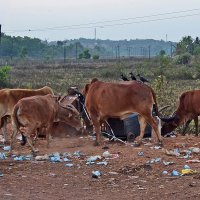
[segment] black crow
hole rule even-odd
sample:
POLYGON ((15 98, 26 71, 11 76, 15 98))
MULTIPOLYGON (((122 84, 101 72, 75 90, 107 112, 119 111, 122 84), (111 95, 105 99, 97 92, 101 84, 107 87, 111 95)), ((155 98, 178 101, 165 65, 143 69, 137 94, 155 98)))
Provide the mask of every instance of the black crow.
POLYGON ((129 80, 125 75, 121 74, 121 79, 124 81, 129 81, 129 80))
POLYGON ((149 84, 149 81, 145 78, 141 76, 139 75, 141 74, 136 75, 139 77, 140 81, 144 82, 142 83, 148 82, 149 84))
POLYGON ((133 80, 137 80, 133 73, 132 72, 128 73, 131 75, 131 79, 133 80))

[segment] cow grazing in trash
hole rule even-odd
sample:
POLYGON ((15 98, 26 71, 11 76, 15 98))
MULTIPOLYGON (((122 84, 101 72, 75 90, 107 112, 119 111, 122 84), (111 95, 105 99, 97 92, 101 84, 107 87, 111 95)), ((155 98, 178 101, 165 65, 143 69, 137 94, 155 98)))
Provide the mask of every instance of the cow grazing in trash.
POLYGON ((198 135, 198 117, 200 114, 200 108, 199 104, 200 100, 200 90, 191 90, 193 91, 189 91, 182 93, 179 99, 179 105, 177 109, 174 113, 172 117, 166 118, 162 118, 162 122, 163 120, 165 122, 162 127, 161 130, 162 134, 166 134, 172 131, 179 126, 186 123, 186 127, 189 124, 192 119, 194 119, 196 128, 196 135, 198 135))
POLYGON ((150 124, 154 131, 160 144, 162 143, 162 137, 161 139, 160 129, 156 119, 152 116, 152 112, 153 104, 155 103, 157 115, 158 113, 157 104, 155 94, 153 90, 148 86, 137 81, 132 81, 120 83, 109 83, 98 81, 98 79, 93 79, 90 84, 86 84, 84 89, 85 99, 85 104, 90 116, 93 123, 94 129, 96 133, 96 140, 95 145, 99 145, 101 141, 100 124, 105 120, 109 118, 119 118, 123 119, 133 113, 139 113, 140 133, 138 144, 141 144, 145 129, 147 123, 150 124))
POLYGON ((49 144, 49 138, 53 124, 54 122, 63 121, 79 130, 82 128, 79 113, 72 104, 65 107, 60 104, 58 97, 51 95, 46 95, 44 96, 36 96, 24 98, 20 100, 15 106, 13 110, 12 121, 13 119, 13 127, 14 131, 11 137, 11 149, 16 136, 17 131, 20 131, 23 139, 27 138, 27 141, 31 148, 34 153, 36 150, 32 143, 34 138, 39 130, 43 129, 46 133, 47 145, 48 148, 49 144))
POLYGON ((12 115, 13 108, 18 101, 23 98, 37 95, 42 95, 53 94, 53 92, 51 88, 47 86, 44 87, 39 89, 4 89, 0 90, 0 128, 2 128, 2 131, 4 136, 4 140, 7 141, 7 117, 12 115))

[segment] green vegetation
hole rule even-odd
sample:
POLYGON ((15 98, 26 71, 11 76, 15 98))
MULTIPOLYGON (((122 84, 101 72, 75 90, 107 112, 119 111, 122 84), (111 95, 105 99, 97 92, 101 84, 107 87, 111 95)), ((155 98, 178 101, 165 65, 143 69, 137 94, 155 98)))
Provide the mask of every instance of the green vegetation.
POLYGON ((0 88, 6 87, 7 86, 7 82, 9 78, 9 73, 12 68, 9 66, 4 66, 0 67, 0 88))

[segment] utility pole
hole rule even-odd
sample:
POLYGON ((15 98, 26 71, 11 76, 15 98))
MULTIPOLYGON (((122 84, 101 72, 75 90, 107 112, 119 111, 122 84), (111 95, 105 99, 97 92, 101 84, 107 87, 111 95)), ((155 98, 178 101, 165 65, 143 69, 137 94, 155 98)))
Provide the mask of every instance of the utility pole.
POLYGON ((151 46, 149 44, 148 48, 149 56, 149 61, 151 57, 151 46))
POLYGON ((94 36, 95 41, 96 39, 96 28, 95 26, 94 33, 95 38, 94 36))
POLYGON ((2 35, 1 30, 1 23, 0 26, 0 59, 1 57, 1 39, 2 35))
POLYGON ((118 57, 120 60, 120 45, 118 43, 117 47, 118 57))
POLYGON ((64 44, 64 63, 66 63, 66 46, 64 44))
POLYGON ((75 48, 76 54, 76 61, 78 58, 78 43, 76 41, 75 46, 76 50, 75 48))

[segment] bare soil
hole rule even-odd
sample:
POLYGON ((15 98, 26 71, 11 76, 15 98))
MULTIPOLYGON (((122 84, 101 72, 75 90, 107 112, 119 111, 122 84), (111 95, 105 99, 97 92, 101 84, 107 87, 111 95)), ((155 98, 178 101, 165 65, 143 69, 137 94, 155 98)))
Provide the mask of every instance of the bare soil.
MULTIPOLYGON (((46 149, 46 140, 39 139, 35 146, 40 150, 38 155, 49 154, 55 152, 63 153, 67 152, 72 154, 71 160, 74 166, 70 167, 65 166, 66 162, 37 161, 33 160, 29 161, 15 161, 10 157, 4 160, 0 160, 0 173, 4 173, 0 180, 0 200, 37 199, 43 200, 47 199, 58 200, 70 199, 83 200, 100 200, 113 199, 117 200, 128 199, 184 199, 200 199, 200 174, 195 174, 175 177, 171 175, 172 170, 176 170, 180 172, 185 164, 189 165, 194 170, 200 173, 200 163, 185 163, 190 159, 200 159, 200 154, 192 154, 192 157, 187 159, 170 156, 165 154, 165 149, 169 149, 179 148, 179 150, 187 150, 191 147, 196 147, 200 148, 200 137, 188 136, 181 136, 179 135, 175 138, 164 138, 164 146, 160 149, 154 149, 155 144, 147 145, 144 144, 139 147, 134 147, 129 144, 127 145, 117 142, 105 140, 103 145, 98 147, 93 146, 93 138, 89 136, 79 137, 81 136, 70 136, 63 138, 53 138, 50 144, 50 148, 46 149), (108 150, 113 155, 112 159, 107 159, 108 165, 86 165, 86 161, 89 156, 99 155, 108 150), (100 170, 103 174, 98 178, 92 178, 92 171, 100 170), (161 158, 161 162, 149 164, 147 162, 155 158, 161 158), (162 161, 171 161, 176 164, 165 166, 162 161), (72 156, 75 151, 80 151, 82 155, 80 157, 72 156), (164 170, 168 171, 167 175, 161 174, 164 170), (144 153, 143 157, 137 154, 142 151, 144 153), (103 149, 106 145, 109 149, 103 149)), ((21 146, 18 141, 14 150, 16 154, 22 155, 26 155, 30 154, 30 150, 28 146, 21 146)), ((1 147, 0 152, 7 153, 1 147)), ((145 140, 145 143, 149 144, 149 140, 145 140)))

